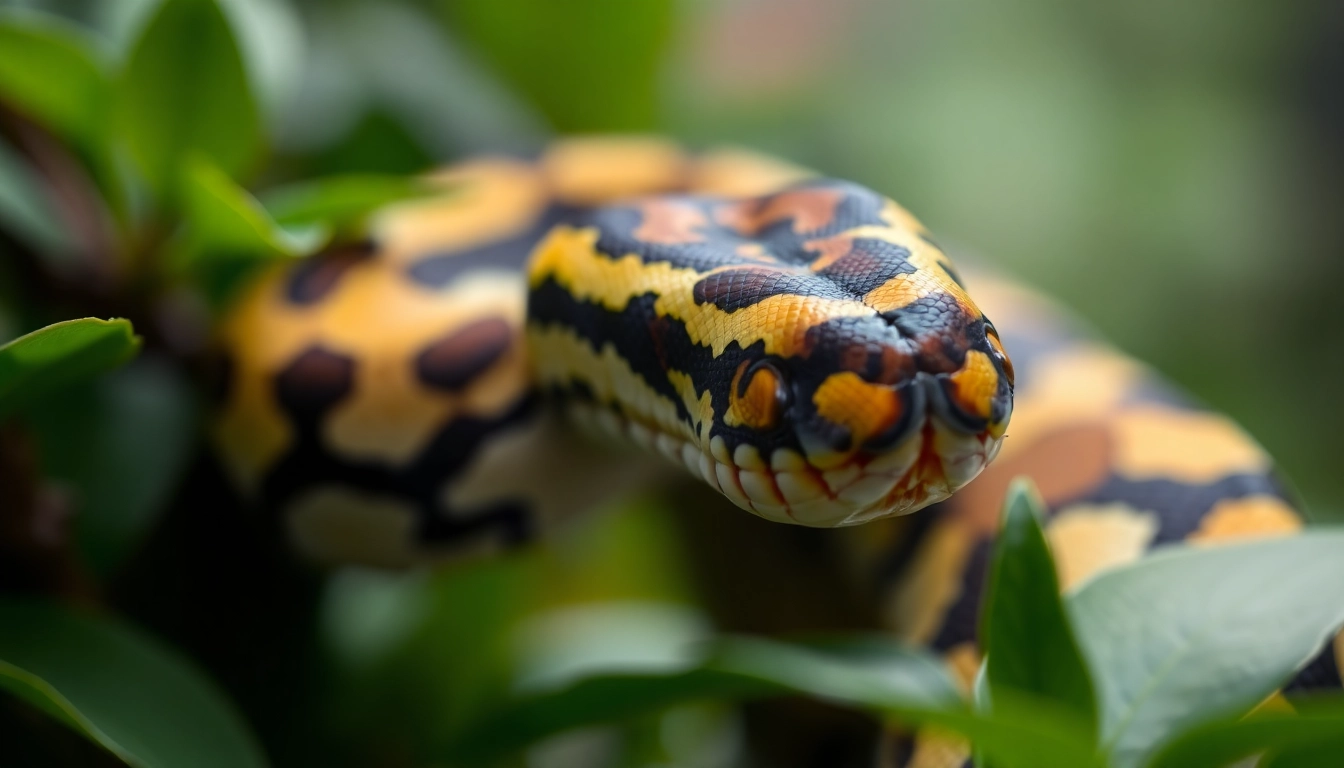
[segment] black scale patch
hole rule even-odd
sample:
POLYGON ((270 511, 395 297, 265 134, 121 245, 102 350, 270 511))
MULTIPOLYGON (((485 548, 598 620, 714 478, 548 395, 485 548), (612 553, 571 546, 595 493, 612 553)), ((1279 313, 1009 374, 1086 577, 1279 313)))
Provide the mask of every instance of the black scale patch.
POLYGON ((415 363, 418 378, 429 387, 449 392, 457 392, 469 386, 475 378, 486 371, 508 351, 515 341, 514 327, 502 318, 492 317, 474 321, 429 344, 416 356, 415 363))

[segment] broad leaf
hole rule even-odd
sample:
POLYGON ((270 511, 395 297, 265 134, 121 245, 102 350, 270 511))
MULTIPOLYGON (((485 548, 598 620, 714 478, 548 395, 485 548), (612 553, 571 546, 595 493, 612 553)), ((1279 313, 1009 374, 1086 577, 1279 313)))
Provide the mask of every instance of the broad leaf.
POLYGON ((929 655, 884 641, 805 647, 757 639, 733 638, 719 641, 700 654, 690 651, 680 668, 670 669, 663 658, 654 670, 642 673, 632 670, 588 677, 555 690, 526 697, 466 732, 453 755, 458 759, 481 760, 494 758, 551 735, 582 726, 627 719, 679 704, 706 699, 747 699, 775 695, 802 694, 892 717, 909 724, 931 724, 967 735, 1004 767, 1073 768, 1098 764, 1084 725, 1046 705, 1035 708, 1017 699, 1004 715, 977 715, 968 710, 938 662, 929 655))
POLYGON ((0 14, 0 63, 0 100, 11 105, 54 132, 83 146, 91 145, 105 128, 104 119, 109 86, 102 64, 92 43, 75 28, 53 17, 8 11, 0 14))
POLYGON ((1069 602, 1075 626, 1095 674, 1101 709, 1101 740, 1119 767, 1135 766, 1161 742, 1197 723, 1244 712, 1269 695, 1315 655, 1344 621, 1344 592, 1321 586, 1344 583, 1344 531, 1319 529, 1290 537, 1230 546, 1171 548, 1157 553, 1136 564, 1104 573, 1085 585, 1069 602))
POLYGON ((25 410, 25 420, 39 443, 44 474, 61 482, 72 496, 74 529, 86 562, 101 575, 111 574, 137 548, 165 506, 192 454, 197 438, 196 405, 190 383, 180 371, 161 358, 146 356, 113 373, 51 397, 38 400, 25 410))
POLYGON ((39 394, 45 395, 123 364, 137 353, 140 340, 134 335, 129 321, 86 318, 57 323, 26 335, 0 347, 0 418, 39 394))
POLYGON ((324 234, 314 228, 300 233, 290 232, 278 225, 258 202, 217 167, 198 157, 188 161, 185 197, 188 238, 187 250, 192 259, 226 259, 259 260, 293 257, 313 250, 320 244, 324 234))
POLYGON ((294 184, 269 191, 261 199, 278 223, 288 225, 323 224, 337 230, 347 230, 376 209, 398 201, 444 193, 442 187, 436 187, 420 178, 390 175, 351 175, 332 177, 294 184))
POLYGON ((1297 701, 1298 712, 1273 712, 1257 713, 1240 720, 1220 721, 1197 727, 1178 736, 1162 748, 1148 764, 1148 768, 1220 768, 1256 754, 1268 753, 1271 757, 1259 764, 1265 768, 1288 768, 1292 766, 1323 766, 1335 764, 1344 752, 1344 700, 1336 696, 1329 699, 1297 701))
POLYGON ((233 32, 214 0, 165 0, 145 27, 131 51, 116 91, 117 125, 137 165, 153 188, 166 198, 172 197, 182 163, 189 154, 198 153, 231 175, 245 169, 257 152, 260 137, 257 111, 233 32))
POLYGON ((1092 681, 1061 598, 1057 575, 1048 545, 1040 524, 1044 506, 1030 480, 1020 479, 1014 482, 1007 494, 1002 525, 995 545, 982 622, 982 646, 987 653, 986 672, 991 701, 1005 689, 1050 699, 1095 724, 1096 706, 1092 681))
POLYGON ((175 768, 179 766, 248 768, 266 765, 265 757, 244 723, 217 688, 174 650, 132 628, 112 620, 82 615, 58 605, 40 602, 0 599, 0 685, 138 768, 175 768))

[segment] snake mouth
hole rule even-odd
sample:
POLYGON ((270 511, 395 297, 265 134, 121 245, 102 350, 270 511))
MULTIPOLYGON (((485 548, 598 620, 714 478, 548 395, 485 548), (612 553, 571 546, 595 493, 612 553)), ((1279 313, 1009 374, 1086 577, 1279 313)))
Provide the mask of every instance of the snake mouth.
POLYGON ((821 528, 852 526, 887 517, 912 513, 945 499, 974 479, 997 455, 1003 437, 988 431, 971 434, 943 423, 936 417, 927 417, 898 444, 878 453, 859 452, 822 470, 796 449, 780 447, 764 456, 755 446, 744 444, 731 449, 722 436, 712 436, 706 449, 688 435, 659 430, 623 417, 606 408, 571 404, 570 412, 581 423, 596 426, 599 432, 629 440, 682 466, 743 509, 769 521, 821 528))

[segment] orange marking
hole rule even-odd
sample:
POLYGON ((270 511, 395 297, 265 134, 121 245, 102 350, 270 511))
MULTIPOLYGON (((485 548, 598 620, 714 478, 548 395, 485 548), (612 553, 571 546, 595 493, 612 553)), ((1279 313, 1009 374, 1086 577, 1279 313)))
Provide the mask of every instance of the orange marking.
POLYGON ((998 374, 990 357, 986 354, 977 350, 969 350, 962 368, 949 376, 953 386, 955 399, 966 410, 983 418, 990 417, 992 401, 998 389, 998 374))
POLYGON ((398 265, 408 264, 432 251, 443 252, 466 249, 521 233, 535 221, 546 204, 546 191, 535 169, 522 161, 499 158, 482 158, 427 177, 432 184, 445 186, 446 196, 393 204, 375 217, 371 226, 373 238, 381 248, 380 257, 398 265))
POLYGON ((1206 544, 1242 539, 1284 535, 1298 532, 1302 527, 1302 520, 1294 509, 1281 499, 1265 495, 1257 495, 1236 499, 1229 499, 1217 503, 1201 521, 1198 529, 1187 537, 1188 541, 1206 544))
POLYGON ((743 390, 741 381, 751 363, 744 360, 738 368, 732 384, 731 399, 736 418, 742 423, 754 429, 763 430, 773 427, 778 421, 780 413, 780 380, 771 368, 763 366, 753 371, 743 390))
POLYGON ((744 235, 753 236, 772 224, 792 218, 794 232, 805 232, 822 228, 833 220, 837 206, 844 200, 844 193, 838 190, 822 189, 805 189, 780 193, 762 204, 752 201, 725 205, 715 211, 715 218, 717 222, 744 235))
POLYGON ((1237 425, 1222 415, 1186 411, 1155 405, 1143 405, 1121 411, 1115 418, 1116 455, 1115 462, 1117 473, 1131 479, 1166 478, 1193 484, 1208 483, 1232 474, 1264 472, 1270 465, 1267 456, 1237 425))
POLYGON ((810 270, 814 272, 821 272, 838 260, 849 254, 853 249, 854 237, 843 234, 832 237, 809 240, 803 245, 808 251, 818 251, 819 255, 813 259, 809 266, 810 270))
POLYGON ((573 137, 554 142, 542 158, 541 167, 556 197, 563 202, 581 205, 596 205, 621 199, 676 189, 683 186, 687 175, 688 159, 675 143, 660 138, 643 136, 623 137, 573 137))
POLYGON ((893 388, 869 383, 853 372, 845 371, 830 375, 814 392, 813 401, 820 416, 849 430, 856 446, 860 445, 894 425, 900 419, 903 409, 899 396, 893 388))
POLYGON ((1100 571, 1137 561, 1145 551, 1158 531, 1158 520, 1155 513, 1136 509, 1121 502, 1098 505, 1079 504, 1062 509, 1050 520, 1046 530, 1056 564, 1061 590, 1066 592, 1100 571))
POLYGON ((704 236, 695 229, 707 224, 707 219, 702 211, 692 206, 682 203, 654 200, 640 201, 639 207, 642 215, 641 225, 634 231, 635 237, 651 243, 672 245, 704 242, 704 236))

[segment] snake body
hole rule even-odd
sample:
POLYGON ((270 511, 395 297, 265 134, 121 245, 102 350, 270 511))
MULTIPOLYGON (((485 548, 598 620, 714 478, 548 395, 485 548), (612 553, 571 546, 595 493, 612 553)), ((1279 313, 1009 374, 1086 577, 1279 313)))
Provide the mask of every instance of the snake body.
MULTIPOLYGON (((734 504, 769 520, 824 527, 869 523, 847 531, 846 565, 867 581, 885 626, 905 638, 939 648, 960 668, 971 671, 981 584, 1004 490, 1013 475, 1031 475, 1051 509, 1048 530, 1066 588, 1165 542, 1221 540, 1295 532, 1302 520, 1264 452, 1227 417, 1205 410, 1136 362, 1076 331, 1077 323, 1030 291, 983 270, 959 274, 919 223, 894 202, 854 184, 816 178, 787 163, 735 150, 694 155, 658 138, 562 140, 535 159, 495 157, 467 161, 433 177, 447 190, 442 197, 392 206, 373 220, 369 238, 259 277, 226 319, 220 337, 228 373, 215 441, 234 481, 282 516, 301 549, 321 560, 399 565, 524 542, 566 512, 647 477, 634 459, 573 440, 547 404, 558 400, 583 423, 684 465, 734 504)), ((1303 671, 1303 680, 1338 680, 1339 648, 1303 671)), ((931 746, 915 764, 937 765, 931 746)))

